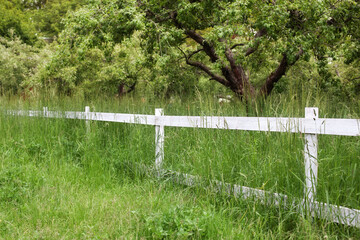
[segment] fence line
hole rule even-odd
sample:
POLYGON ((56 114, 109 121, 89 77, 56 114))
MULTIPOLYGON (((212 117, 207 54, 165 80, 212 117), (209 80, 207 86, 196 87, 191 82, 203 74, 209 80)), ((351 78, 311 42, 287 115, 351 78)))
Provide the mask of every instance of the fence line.
POLYGON ((54 118, 63 118, 113 122, 130 123, 149 125, 161 125, 169 127, 180 127, 203 128, 224 129, 273 132, 287 132, 313 134, 335 135, 350 136, 360 136, 360 119, 339 119, 317 118, 292 118, 256 117, 218 117, 196 116, 162 116, 138 114, 123 114, 115 113, 93 112, 76 112, 68 111, 64 112, 52 111, 48 111, 46 107, 44 111, 9 111, 7 112, 25 116, 40 116, 54 118))
POLYGON ((87 105, 84 112, 70 112, 48 111, 48 107, 44 107, 43 111, 7 111, 7 114, 34 117, 62 118, 75 119, 82 119, 86 121, 86 131, 90 131, 90 121, 103 121, 127 123, 150 125, 155 125, 155 168, 158 174, 167 172, 178 177, 178 182, 190 186, 197 185, 202 179, 198 176, 194 176, 187 174, 170 171, 162 170, 162 164, 164 160, 164 142, 165 136, 164 127, 182 127, 224 129, 255 131, 301 133, 305 135, 304 155, 305 167, 305 175, 304 198, 290 201, 287 195, 283 194, 275 193, 248 187, 230 184, 218 181, 213 182, 218 189, 225 190, 228 194, 232 194, 236 197, 249 198, 254 198, 265 204, 270 203, 279 206, 281 204, 296 208, 299 212, 308 214, 311 216, 329 220, 330 221, 360 228, 360 210, 356 209, 352 209, 344 207, 316 201, 316 189, 318 168, 317 153, 318 144, 317 137, 318 134, 349 136, 360 136, 360 119, 337 119, 319 118, 318 108, 305 108, 305 118, 285 118, 263 117, 243 117, 191 116, 164 116, 163 109, 155 109, 155 115, 131 114, 110 113, 98 112, 90 112, 90 108, 87 105))

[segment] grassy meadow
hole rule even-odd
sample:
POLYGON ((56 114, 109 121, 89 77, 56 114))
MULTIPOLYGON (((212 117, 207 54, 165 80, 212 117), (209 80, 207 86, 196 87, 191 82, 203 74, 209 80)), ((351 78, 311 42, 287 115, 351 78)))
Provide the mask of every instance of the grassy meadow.
MULTIPOLYGON (((46 105, 50 110, 83 111, 85 106, 90 106, 92 111, 149 114, 153 114, 156 107, 163 107, 165 115, 274 116, 297 117, 304 116, 304 107, 319 106, 320 117, 360 118, 360 102, 351 105, 331 104, 326 99, 305 98, 301 101, 294 99, 272 99, 266 104, 246 109, 239 101, 220 105, 214 97, 199 96, 191 100, 176 98, 159 101, 143 98, 126 97, 120 100, 114 99, 88 101, 69 99, 40 99, 24 101, 19 98, 0 99, 0 239, 360 239, 360 229, 302 216, 293 210, 261 205, 255 201, 247 201, 215 193, 209 189, 183 186, 164 179, 160 180, 145 174, 137 168, 138 164, 153 166, 155 156, 154 127, 128 124, 96 122, 90 122, 91 131, 87 134, 84 120, 34 118, 4 115, 4 109, 23 109, 40 110, 46 105)), ((303 159, 303 138, 300 134, 252 132, 224 130, 174 128, 165 128, 165 168, 260 189, 287 194, 291 197, 303 197, 304 166, 303 159)), ((360 209, 360 142, 357 137, 319 136, 319 176, 317 200, 353 208, 360 209)))

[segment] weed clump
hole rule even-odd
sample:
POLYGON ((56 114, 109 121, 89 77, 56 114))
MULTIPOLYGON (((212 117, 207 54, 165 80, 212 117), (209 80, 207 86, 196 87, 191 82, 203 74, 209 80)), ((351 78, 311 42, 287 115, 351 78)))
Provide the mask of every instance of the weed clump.
POLYGON ((142 231, 146 238, 157 239, 173 239, 206 238, 211 227, 210 225, 214 215, 212 212, 203 210, 199 207, 196 206, 188 207, 180 205, 176 205, 168 209, 167 211, 152 213, 142 216, 143 226, 142 231))

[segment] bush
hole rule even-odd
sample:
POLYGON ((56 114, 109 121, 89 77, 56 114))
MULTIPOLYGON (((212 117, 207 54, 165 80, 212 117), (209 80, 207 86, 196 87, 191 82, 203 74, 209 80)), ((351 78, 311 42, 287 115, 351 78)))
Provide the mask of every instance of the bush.
POLYGON ((39 64, 47 59, 46 56, 49 54, 35 47, 23 43, 19 37, 15 36, 12 31, 10 40, 0 37, 0 52, 2 53, 0 56, 0 95, 8 93, 12 94, 16 94, 24 90, 27 86, 31 79, 37 71, 39 64))
POLYGON ((208 228, 208 224, 213 220, 213 214, 202 210, 200 207, 195 207, 175 206, 166 211, 151 214, 147 216, 143 216, 144 226, 144 233, 146 238, 155 239, 183 239, 202 238, 206 238, 208 228))

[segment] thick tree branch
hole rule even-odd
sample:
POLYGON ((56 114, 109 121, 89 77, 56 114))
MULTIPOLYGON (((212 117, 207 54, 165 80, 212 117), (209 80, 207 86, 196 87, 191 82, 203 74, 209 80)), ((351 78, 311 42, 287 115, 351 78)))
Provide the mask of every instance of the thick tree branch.
POLYGON ((210 43, 205 40, 201 35, 194 30, 189 30, 184 28, 181 23, 177 20, 177 13, 178 12, 174 11, 170 13, 170 17, 172 20, 175 26, 179 29, 183 29, 185 34, 196 42, 203 47, 204 52, 208 55, 211 61, 212 62, 216 62, 219 58, 215 51, 214 47, 210 45, 210 43))
POLYGON ((137 82, 135 82, 130 86, 129 87, 129 88, 126 93, 129 93, 135 90, 135 85, 136 87, 137 82))
POLYGON ((246 77, 243 73, 242 69, 240 69, 240 67, 236 65, 235 61, 234 56, 230 48, 227 48, 225 51, 225 55, 230 64, 230 66, 236 77, 238 84, 240 84, 241 88, 243 86, 244 78, 246 77))
MULTIPOLYGON (((223 62, 221 69, 223 77, 213 73, 204 63, 198 62, 190 61, 188 56, 182 51, 185 57, 187 64, 196 67, 200 69, 209 75, 213 79, 217 81, 225 86, 229 87, 235 92, 240 95, 244 95, 244 88, 246 88, 246 91, 250 90, 251 94, 255 92, 253 88, 248 80, 244 71, 240 66, 236 66, 233 55, 227 60, 233 65, 230 69, 223 62), (232 71, 232 69, 237 69, 237 72, 232 71), (232 63, 228 60, 231 59, 232 63), (245 81, 245 86, 243 85, 245 81)), ((184 33, 200 45, 201 45, 203 50, 207 55, 212 63, 214 63, 220 59, 218 55, 216 54, 215 49, 212 45, 203 38, 200 34, 193 30, 184 29, 183 26, 176 20, 177 13, 172 11, 171 17, 174 23, 177 28, 186 30, 184 33)))
POLYGON ((121 83, 118 85, 118 92, 117 96, 120 97, 125 95, 135 90, 135 87, 137 83, 136 80, 132 85, 128 86, 127 84, 121 83), (126 90, 125 91, 125 86, 129 88, 126 90))
POLYGON ((242 92, 242 94, 248 95, 247 94, 253 95, 255 94, 255 90, 253 86, 251 84, 242 66, 237 64, 236 64, 233 53, 230 48, 226 48, 225 53, 225 55, 227 59, 230 64, 231 69, 235 76, 237 81, 236 82, 237 86, 241 89, 243 89, 242 92))
POLYGON ((185 58, 187 64, 192 66, 196 67, 204 72, 210 76, 211 78, 212 79, 218 82, 227 87, 231 86, 230 85, 229 81, 219 75, 216 74, 212 72, 210 68, 204 64, 200 62, 194 61, 190 61, 189 58, 181 48, 177 48, 181 51, 185 58))
POLYGON ((200 34, 193 30, 185 30, 185 34, 187 35, 203 47, 204 51, 209 57, 211 61, 212 62, 216 62, 219 58, 215 51, 214 47, 209 44, 200 34))
POLYGON ((243 46, 246 44, 240 43, 238 44, 234 44, 234 45, 229 48, 232 49, 233 49, 239 46, 243 46))
POLYGON ((227 87, 231 86, 230 85, 230 83, 224 78, 219 75, 216 74, 211 71, 211 69, 204 64, 200 62, 190 61, 191 60, 186 60, 186 63, 189 65, 196 67, 200 69, 210 76, 211 78, 212 79, 218 82, 227 87))
POLYGON ((289 67, 295 64, 296 62, 304 52, 301 48, 298 53, 295 56, 295 58, 293 62, 289 62, 287 57, 285 53, 284 53, 281 61, 279 65, 276 70, 271 73, 267 78, 266 81, 260 90, 260 94, 261 94, 266 97, 270 94, 276 82, 280 80, 282 76, 284 76, 289 67))

